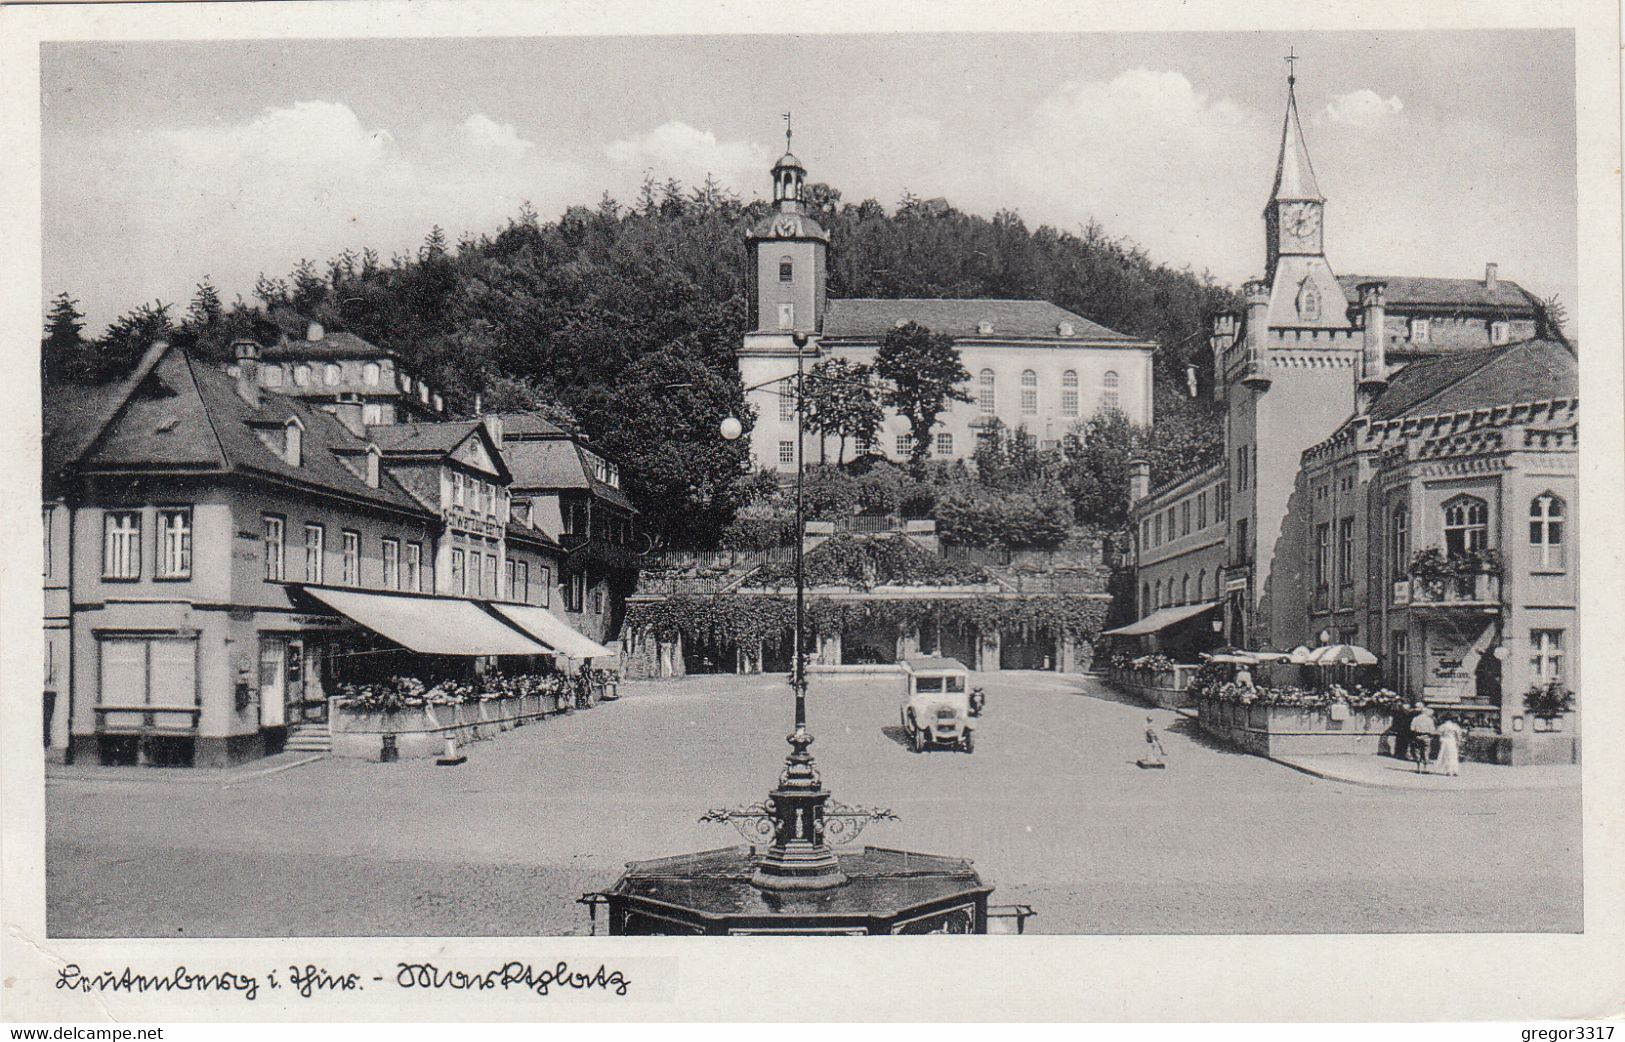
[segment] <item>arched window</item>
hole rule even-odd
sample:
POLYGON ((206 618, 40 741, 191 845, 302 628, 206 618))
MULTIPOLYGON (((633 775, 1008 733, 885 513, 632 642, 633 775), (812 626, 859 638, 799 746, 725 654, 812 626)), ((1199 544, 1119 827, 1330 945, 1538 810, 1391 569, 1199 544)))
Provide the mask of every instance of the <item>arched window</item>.
POLYGON ((1565 567, 1564 533, 1565 509, 1564 499, 1547 490, 1530 501, 1530 542, 1537 568, 1559 570, 1565 567))
POLYGON ((1063 417, 1077 417, 1079 413, 1079 398, 1077 373, 1073 370, 1067 370, 1062 374, 1061 410, 1063 417))
POLYGON ((1162 603, 1162 581, 1158 580, 1155 585, 1154 589, 1155 593, 1153 604, 1153 608, 1160 608, 1162 603))
POLYGON ((324 382, 328 385, 335 385, 339 383, 341 378, 341 369, 337 364, 329 363, 324 368, 324 382))
POLYGON ((1190 603, 1190 577, 1188 573, 1182 577, 1181 584, 1181 603, 1186 604, 1190 603))
POLYGON ((1142 615, 1152 610, 1154 607, 1151 597, 1151 588, 1149 583, 1142 583, 1141 604, 1142 615))
POLYGON ((996 379, 993 369, 985 368, 980 371, 979 378, 979 391, 978 400, 980 413, 984 415, 994 415, 996 405, 996 379))
POLYGON ((788 283, 793 281, 793 272, 794 266, 792 258, 788 256, 783 256, 779 262, 779 281, 783 283, 788 283))
POLYGON ((1030 370, 1024 370, 1021 376, 1021 412, 1025 415, 1037 414, 1038 384, 1036 372, 1030 370))
POLYGON ((1199 570, 1197 581, 1196 595, 1197 601, 1202 602, 1207 600, 1206 585, 1206 569, 1199 570))
POLYGON ((1320 317, 1321 307, 1321 299, 1318 289, 1310 277, 1306 276, 1301 282, 1296 302, 1296 306, 1299 318, 1308 321, 1314 321, 1320 317))
POLYGON ((1405 578, 1408 572, 1411 553, 1411 548, 1408 505, 1400 501, 1392 509, 1390 525, 1393 577, 1397 580, 1405 578))
POLYGON ((1107 371, 1104 375, 1102 381, 1103 392, 1101 402, 1102 409, 1114 410, 1120 408, 1120 398, 1119 394, 1120 380, 1119 374, 1115 371, 1107 371))
POLYGON ((1485 549, 1488 542, 1488 511, 1486 502, 1476 497, 1462 495, 1448 501, 1444 507, 1444 527, 1446 556, 1460 556, 1485 549))
POLYGON ((374 386, 378 385, 380 381, 381 371, 380 366, 374 362, 368 362, 363 367, 363 379, 364 383, 370 386, 374 386))

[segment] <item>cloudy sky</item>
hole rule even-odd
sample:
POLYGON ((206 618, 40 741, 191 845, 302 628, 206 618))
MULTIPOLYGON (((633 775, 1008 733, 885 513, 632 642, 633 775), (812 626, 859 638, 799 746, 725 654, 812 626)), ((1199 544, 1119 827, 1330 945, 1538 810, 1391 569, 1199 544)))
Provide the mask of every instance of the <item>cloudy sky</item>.
POLYGON ((646 172, 691 183, 711 174, 748 198, 764 194, 787 108, 795 111, 795 148, 815 180, 891 205, 906 191, 985 214, 1013 207, 1030 223, 1075 228, 1092 217, 1162 260, 1237 283, 1263 267, 1261 212, 1271 182, 1285 95, 1283 55, 1297 50, 1299 106, 1327 210, 1327 255, 1339 272, 1477 277, 1493 259, 1504 277, 1573 305, 1576 286, 1573 43, 1568 32, 925 35, 49 44, 43 51, 44 296, 66 289, 80 299, 93 332, 126 308, 157 297, 183 306, 205 274, 230 298, 249 294, 257 275, 371 245, 385 255, 414 248, 434 223, 456 235, 494 230, 527 200, 546 218, 607 191, 629 200, 646 172))

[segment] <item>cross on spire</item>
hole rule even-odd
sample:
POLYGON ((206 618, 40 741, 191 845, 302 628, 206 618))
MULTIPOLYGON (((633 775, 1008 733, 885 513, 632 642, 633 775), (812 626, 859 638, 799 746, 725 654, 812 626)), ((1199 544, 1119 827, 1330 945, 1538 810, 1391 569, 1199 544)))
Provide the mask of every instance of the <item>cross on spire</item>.
POLYGON ((1295 47, 1289 46, 1289 55, 1283 59, 1288 63, 1289 69, 1289 78, 1288 76, 1289 87, 1295 84, 1295 62, 1300 59, 1295 54, 1295 47))

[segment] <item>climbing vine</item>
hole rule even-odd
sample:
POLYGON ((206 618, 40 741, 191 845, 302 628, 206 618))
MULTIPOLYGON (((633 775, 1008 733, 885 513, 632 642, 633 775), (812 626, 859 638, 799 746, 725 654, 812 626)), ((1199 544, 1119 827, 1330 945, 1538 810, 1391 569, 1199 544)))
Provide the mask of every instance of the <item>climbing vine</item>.
MULTIPOLYGON (((1107 603, 1087 596, 1050 594, 1021 596, 985 595, 946 599, 912 598, 845 601, 816 596, 806 600, 809 623, 815 631, 836 632, 887 624, 900 632, 914 630, 929 619, 941 626, 961 628, 975 627, 984 632, 1017 631, 1026 636, 1043 630, 1066 635, 1079 642, 1093 642, 1103 623, 1107 603)), ((760 643, 777 643, 794 624, 794 601, 789 595, 678 596, 659 601, 635 602, 628 606, 626 626, 647 631, 662 640, 683 639, 750 646, 760 643)))
MULTIPOLYGON (((803 565, 808 586, 848 586, 865 590, 888 585, 981 585, 991 581, 989 573, 979 565, 945 560, 920 548, 904 537, 863 538, 842 534, 831 537, 806 554, 803 565)), ((794 565, 789 562, 770 562, 759 567, 744 584, 753 587, 786 587, 794 584, 794 565)))

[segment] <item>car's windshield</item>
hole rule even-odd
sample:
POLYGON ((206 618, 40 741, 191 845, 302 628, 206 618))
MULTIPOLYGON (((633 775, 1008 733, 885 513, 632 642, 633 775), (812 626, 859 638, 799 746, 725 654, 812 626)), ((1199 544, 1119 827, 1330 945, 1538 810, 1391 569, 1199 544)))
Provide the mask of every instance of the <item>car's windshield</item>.
POLYGON ((918 677, 915 682, 916 690, 923 693, 938 693, 943 691, 943 677, 918 677))

